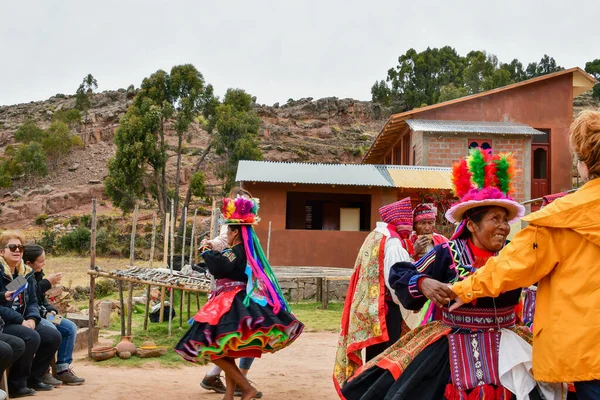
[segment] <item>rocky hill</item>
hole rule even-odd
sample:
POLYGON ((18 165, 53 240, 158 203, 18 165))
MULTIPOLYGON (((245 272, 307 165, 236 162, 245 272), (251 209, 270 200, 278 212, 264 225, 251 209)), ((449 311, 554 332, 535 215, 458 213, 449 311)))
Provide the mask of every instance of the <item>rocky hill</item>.
MULTIPOLYGON (((266 160, 279 161, 330 162, 358 162, 385 122, 385 118, 378 118, 379 110, 370 103, 332 97, 316 100, 309 98, 291 101, 283 105, 256 105, 256 110, 262 121, 259 135, 261 148, 266 160)), ((91 198, 100 196, 103 190, 102 182, 107 173, 106 162, 115 152, 113 137, 121 116, 125 113, 135 94, 133 90, 120 89, 93 95, 90 117, 91 123, 88 127, 89 145, 86 149, 75 149, 63 164, 51 171, 47 177, 29 181, 15 180, 12 188, 0 192, 0 226, 21 226, 42 214, 51 215, 82 206, 89 205, 91 198)), ((45 101, 0 107, 0 154, 10 144, 14 143, 14 132, 26 119, 31 119, 44 129, 48 126, 55 112, 74 108, 75 97, 58 94, 45 101)), ((193 165, 208 143, 209 136, 198 124, 191 127, 192 141, 185 144, 181 176, 184 185, 188 183, 193 165)), ((218 185, 211 166, 216 160, 215 155, 210 155, 205 163, 209 184, 218 185)), ((167 131, 169 148, 176 149, 176 137, 174 131, 167 131)), ((175 157, 169 157, 169 178, 174 180, 175 170, 175 157)), ((74 133, 81 135, 83 128, 74 133)))

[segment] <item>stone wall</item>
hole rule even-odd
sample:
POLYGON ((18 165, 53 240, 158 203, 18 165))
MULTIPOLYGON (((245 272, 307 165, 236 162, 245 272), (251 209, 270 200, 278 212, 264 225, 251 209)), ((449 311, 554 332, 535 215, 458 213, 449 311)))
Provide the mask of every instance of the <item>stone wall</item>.
MULTIPOLYGON (((308 300, 317 301, 317 283, 315 278, 309 278, 307 279, 280 279, 279 282, 281 288, 286 298, 291 301, 308 300)), ((344 302, 348 288, 349 281, 329 281, 329 286, 328 295, 330 301, 337 301, 344 302)))

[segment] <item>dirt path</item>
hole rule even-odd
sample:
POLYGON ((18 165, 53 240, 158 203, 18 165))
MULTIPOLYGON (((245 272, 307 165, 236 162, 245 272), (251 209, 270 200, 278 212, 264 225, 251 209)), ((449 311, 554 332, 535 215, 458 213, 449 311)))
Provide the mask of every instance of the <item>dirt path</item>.
MULTIPOLYGON (((35 399, 59 399, 63 400, 96 399, 111 400, 115 399, 132 400, 174 399, 220 400, 222 396, 213 392, 208 392, 199 387, 199 382, 209 367, 191 366, 171 369, 150 365, 140 368, 116 368, 102 367, 97 363, 81 359, 85 354, 77 354, 74 367, 78 375, 86 378, 86 383, 78 387, 63 387, 47 392, 37 392, 35 399)), ((272 355, 266 355, 261 359, 255 361, 250 372, 250 378, 264 394, 263 399, 268 400, 294 399, 311 400, 334 400, 338 398, 334 391, 331 376, 338 334, 324 332, 322 333, 305 333, 290 347, 272 355)))

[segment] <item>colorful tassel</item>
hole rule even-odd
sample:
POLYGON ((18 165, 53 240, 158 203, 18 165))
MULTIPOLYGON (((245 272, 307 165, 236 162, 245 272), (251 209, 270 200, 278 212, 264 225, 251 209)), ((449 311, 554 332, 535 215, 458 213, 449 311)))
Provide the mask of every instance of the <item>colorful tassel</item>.
POLYGON ((471 173, 469 170, 466 159, 461 159, 460 161, 453 164, 452 180, 453 184, 453 191, 455 196, 459 198, 463 197, 467 193, 472 189, 471 180, 471 173))

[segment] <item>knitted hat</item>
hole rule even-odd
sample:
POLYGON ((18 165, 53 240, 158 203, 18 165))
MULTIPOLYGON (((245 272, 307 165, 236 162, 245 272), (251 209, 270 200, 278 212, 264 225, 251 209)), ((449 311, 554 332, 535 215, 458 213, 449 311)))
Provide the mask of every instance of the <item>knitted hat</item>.
POLYGON ((382 221, 395 226, 398 233, 406 232, 410 233, 412 231, 413 223, 413 219, 411 201, 410 197, 408 197, 391 204, 381 207, 379 211, 382 221))
POLYGON ((413 214, 414 223, 425 220, 436 220, 437 211, 434 207, 428 204, 424 204, 420 204, 414 209, 413 214))
POLYGON ((221 223, 224 225, 256 225, 260 219, 258 215, 259 203, 259 198, 249 198, 237 196, 235 199, 227 198, 223 199, 221 211, 221 223))
POLYGON ((484 206, 498 206, 507 210, 509 222, 513 223, 525 214, 525 207, 513 200, 510 196, 513 191, 512 186, 512 181, 514 177, 514 162, 511 154, 502 154, 492 155, 491 150, 484 150, 480 148, 471 149, 468 156, 453 165, 452 178, 454 195, 460 199, 444 214, 451 223, 461 223, 452 238, 458 237, 464 228, 463 218, 466 211, 473 208, 484 206))

